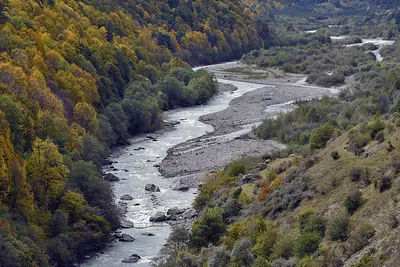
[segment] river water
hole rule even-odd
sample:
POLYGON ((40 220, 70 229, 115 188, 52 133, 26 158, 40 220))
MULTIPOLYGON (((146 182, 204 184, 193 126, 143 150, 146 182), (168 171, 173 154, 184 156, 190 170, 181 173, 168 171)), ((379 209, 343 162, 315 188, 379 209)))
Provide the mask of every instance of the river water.
MULTIPOLYGON (((230 101, 248 92, 266 86, 243 82, 222 80, 219 82, 230 83, 237 87, 237 91, 221 93, 215 96, 205 105, 168 111, 164 114, 166 121, 176 121, 180 122, 173 131, 167 132, 158 137, 156 142, 144 136, 133 138, 130 145, 110 159, 115 162, 113 165, 117 170, 110 171, 119 177, 122 181, 114 183, 113 188, 118 201, 123 194, 129 194, 135 198, 131 201, 127 201, 128 207, 126 218, 132 221, 137 226, 143 227, 150 226, 149 217, 158 211, 166 212, 168 208, 176 207, 183 208, 190 208, 195 196, 196 189, 191 189, 187 192, 173 191, 170 187, 175 178, 164 179, 154 165, 160 163, 167 154, 167 150, 181 143, 213 131, 213 127, 199 121, 200 116, 226 109, 230 101), (162 192, 154 193, 148 193, 143 189, 147 183, 152 183, 159 187, 162 192), (145 148, 144 150, 134 150, 140 147, 145 148)), ((90 267, 108 267, 127 266, 120 261, 135 252, 143 258, 134 266, 148 266, 152 258, 156 256, 170 233, 170 227, 165 224, 142 229, 131 228, 123 229, 123 233, 131 234, 136 240, 130 243, 117 242, 96 257, 86 262, 81 266, 90 267), (151 232, 156 236, 144 236, 145 232, 151 232)), ((225 136, 225 138, 233 138, 237 135, 233 134, 225 136)))

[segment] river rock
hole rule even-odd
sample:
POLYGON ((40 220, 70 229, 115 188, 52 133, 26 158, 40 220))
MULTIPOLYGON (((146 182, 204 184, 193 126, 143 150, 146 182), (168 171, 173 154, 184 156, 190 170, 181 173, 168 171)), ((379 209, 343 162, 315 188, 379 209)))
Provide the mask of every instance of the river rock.
POLYGON ((243 175, 239 180, 239 183, 243 185, 243 184, 247 184, 263 178, 261 175, 257 174, 245 174, 247 175, 243 175))
POLYGON ((124 195, 119 198, 122 200, 129 201, 134 199, 131 195, 127 194, 124 195))
POLYGON ((155 215, 150 217, 150 222, 161 222, 166 220, 166 216, 165 216, 164 212, 158 211, 155 215))
POLYGON ((160 191, 159 187, 158 187, 153 184, 146 184, 145 189, 145 191, 156 192, 160 192, 160 191))
POLYGON ((148 135, 145 137, 152 140, 156 140, 156 138, 150 135, 148 135))
POLYGON ((122 260, 123 263, 134 263, 138 262, 141 258, 140 256, 136 254, 132 254, 132 255, 122 260))
POLYGON ((143 233, 142 234, 142 235, 147 236, 155 236, 155 234, 149 232, 145 232, 143 233))
POLYGON ((166 216, 166 220, 175 221, 177 220, 177 215, 173 214, 168 215, 166 216))
POLYGON ((115 175, 111 173, 108 173, 104 175, 104 179, 111 182, 118 181, 120 181, 120 179, 115 175))
POLYGON ((120 239, 123 237, 123 234, 118 232, 115 232, 113 235, 115 238, 120 239))
POLYGON ((154 163, 153 167, 157 168, 161 166, 159 164, 155 164, 154 163))
POLYGON ((196 215, 196 213, 192 210, 188 210, 186 211, 185 211, 183 215, 184 219, 191 219, 195 217, 196 215))
POLYGON ((132 221, 125 219, 121 219, 120 224, 121 227, 124 228, 132 228, 134 227, 134 223, 132 221))
POLYGON ((172 190, 177 191, 185 191, 189 190, 189 185, 185 184, 176 184, 172 189, 172 190))
POLYGON ((181 214, 185 211, 184 210, 180 210, 178 207, 174 207, 167 210, 167 215, 173 215, 171 214, 176 215, 181 214))
POLYGON ((135 240, 131 235, 124 233, 122 233, 122 235, 120 239, 118 239, 122 242, 133 242, 135 240))

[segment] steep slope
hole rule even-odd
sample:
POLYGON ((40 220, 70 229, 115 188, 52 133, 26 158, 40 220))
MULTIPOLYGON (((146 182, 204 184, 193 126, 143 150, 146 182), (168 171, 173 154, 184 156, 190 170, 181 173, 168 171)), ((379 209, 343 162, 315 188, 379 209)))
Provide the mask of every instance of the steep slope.
POLYGON ((261 46, 263 42, 254 28, 254 14, 238 2, 224 1, 171 1, 168 5, 163 1, 93 1, 89 2, 70 0, 60 1, 0 0, 0 229, 0 266, 71 266, 88 254, 102 247, 109 238, 109 231, 119 226, 119 211, 114 204, 114 197, 109 183, 103 179, 100 169, 111 147, 128 143, 129 135, 158 129, 162 124, 161 110, 205 103, 216 91, 215 79, 205 71, 192 71, 186 60, 192 64, 215 62, 239 57, 242 53, 261 46))

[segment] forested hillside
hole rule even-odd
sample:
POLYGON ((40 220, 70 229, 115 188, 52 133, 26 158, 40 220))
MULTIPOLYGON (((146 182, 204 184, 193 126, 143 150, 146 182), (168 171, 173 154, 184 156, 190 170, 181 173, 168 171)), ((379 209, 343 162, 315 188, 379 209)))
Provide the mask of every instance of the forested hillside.
POLYGON ((0 240, 0 266, 71 266, 89 253, 100 248, 108 239, 110 230, 119 226, 119 215, 109 183, 103 180, 100 170, 103 160, 114 145, 127 144, 131 134, 156 130, 162 125, 161 111, 180 106, 187 106, 205 103, 215 92, 216 88, 214 78, 204 71, 192 71, 189 64, 203 64, 239 58, 243 53, 262 46, 265 35, 258 34, 254 14, 237 1, 116 1, 0 0, 0 240))

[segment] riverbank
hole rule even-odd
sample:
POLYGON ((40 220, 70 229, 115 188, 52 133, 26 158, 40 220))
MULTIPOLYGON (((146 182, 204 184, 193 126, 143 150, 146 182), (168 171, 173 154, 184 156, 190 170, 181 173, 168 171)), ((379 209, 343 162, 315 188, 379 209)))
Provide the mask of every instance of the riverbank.
POLYGON ((305 84, 305 75, 286 74, 276 70, 262 70, 236 62, 232 63, 205 67, 218 78, 220 82, 228 84, 233 81, 240 85, 249 82, 256 84, 261 84, 259 88, 232 100, 227 108, 221 111, 200 116, 200 121, 212 126, 214 130, 201 137, 182 143, 168 150, 168 154, 160 165, 159 171, 166 177, 179 177, 179 182, 195 187, 202 182, 207 172, 214 172, 225 167, 230 162, 245 157, 257 157, 273 150, 283 150, 285 146, 274 141, 255 138, 251 133, 251 128, 260 123, 267 117, 276 116, 279 112, 283 112, 294 108, 293 102, 297 100, 319 98, 324 95, 330 96, 338 92, 340 88, 332 89, 305 84), (253 74, 261 75, 256 79, 253 74), (229 79, 230 80, 221 79, 221 77, 229 79))

